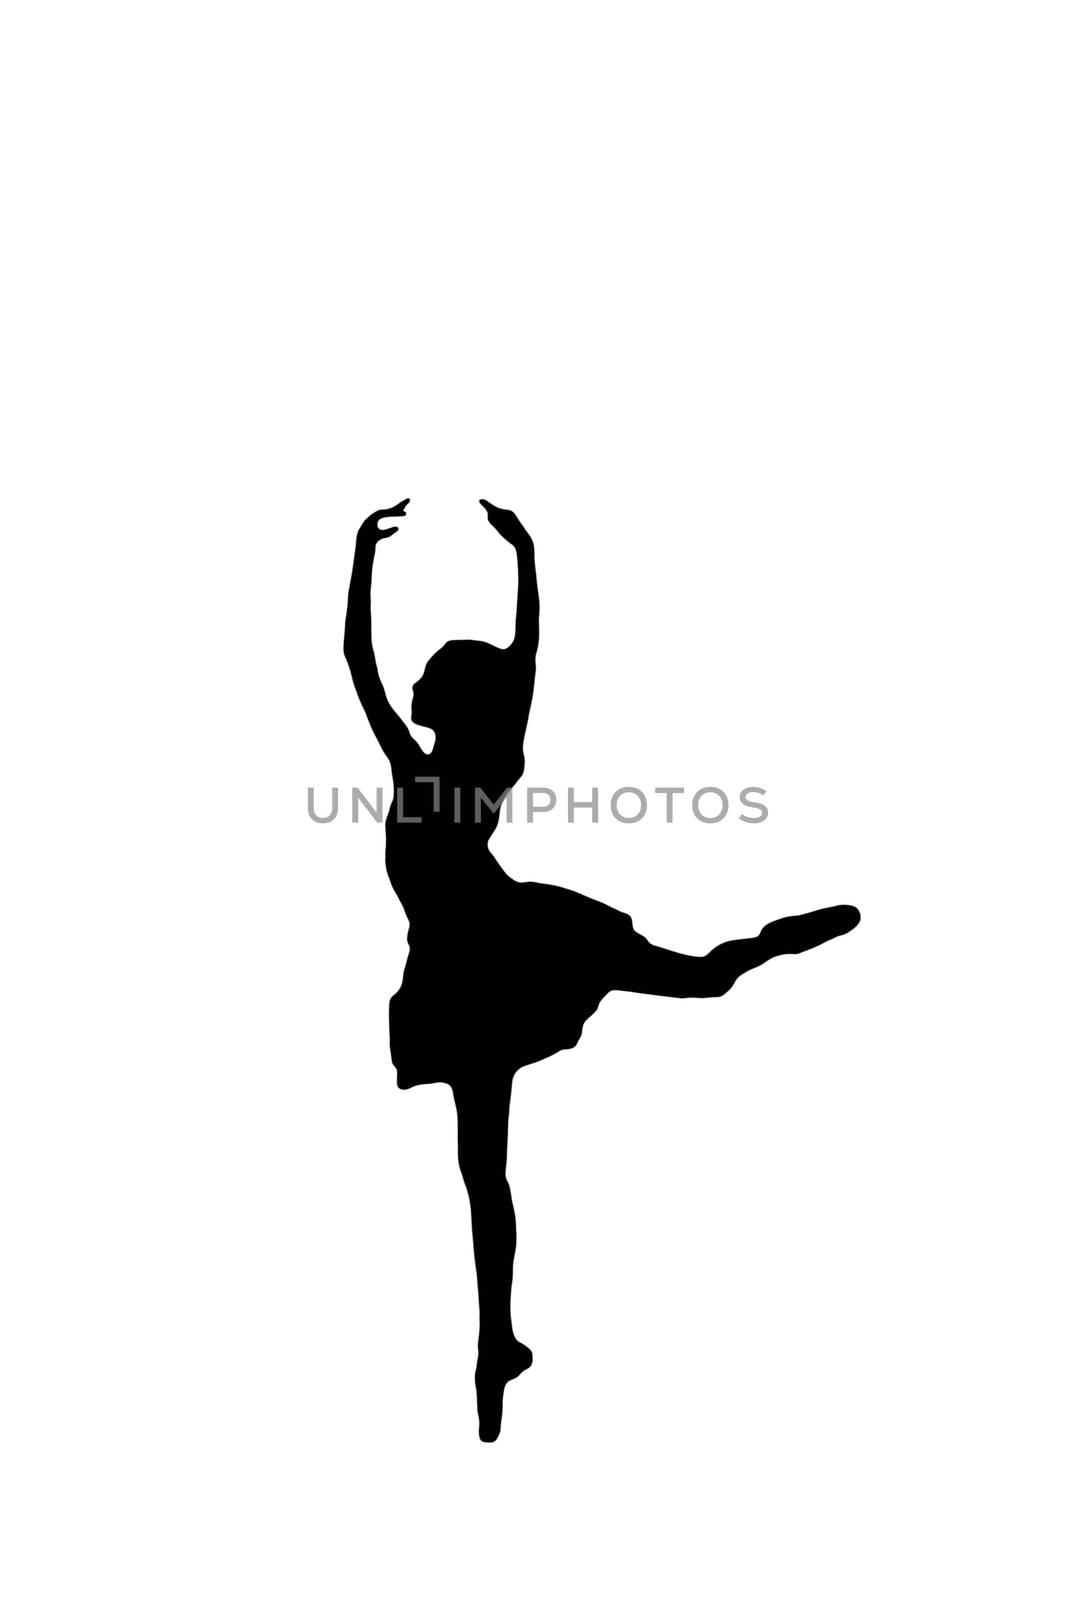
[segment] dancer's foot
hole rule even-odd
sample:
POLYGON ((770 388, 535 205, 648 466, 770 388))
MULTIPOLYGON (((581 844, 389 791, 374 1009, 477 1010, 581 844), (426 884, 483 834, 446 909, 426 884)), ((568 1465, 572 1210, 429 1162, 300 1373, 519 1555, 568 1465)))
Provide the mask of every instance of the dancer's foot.
POLYGON ((504 1386, 532 1365, 532 1353, 528 1347, 512 1337, 503 1344, 480 1347, 475 1377, 480 1439, 484 1442, 492 1442, 498 1437, 501 1427, 504 1386))
POLYGON ((769 945, 774 953, 801 953, 852 930, 860 922, 860 913, 853 905, 838 905, 791 917, 780 919, 765 926, 759 937, 760 943, 769 945))
POLYGON ((804 952, 852 930, 860 921, 860 912, 854 906, 840 905, 774 921, 766 925, 756 938, 728 942, 715 948, 704 958, 707 974, 707 995, 719 998, 726 994, 740 976, 778 955, 804 952))

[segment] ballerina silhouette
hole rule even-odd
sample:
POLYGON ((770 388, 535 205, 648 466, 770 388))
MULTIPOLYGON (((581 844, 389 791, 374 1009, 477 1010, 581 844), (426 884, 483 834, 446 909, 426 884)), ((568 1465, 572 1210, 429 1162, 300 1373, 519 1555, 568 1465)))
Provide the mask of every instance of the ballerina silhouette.
POLYGON ((756 937, 724 943, 700 957, 656 947, 635 931, 629 916, 566 888, 510 879, 489 849, 502 801, 524 770, 523 741, 532 698, 539 627, 539 602, 532 540, 515 515, 482 500, 489 522, 517 554, 518 590, 514 641, 506 650, 473 640, 451 640, 432 656, 413 691, 411 721, 435 732, 433 751, 426 756, 387 699, 376 667, 371 634, 371 582, 375 546, 398 530, 380 521, 405 515, 407 499, 366 519, 357 536, 345 628, 345 654, 361 704, 392 769, 395 793, 386 822, 386 871, 409 919, 409 952, 400 988, 389 1003, 391 1051, 399 1088, 442 1081, 451 1085, 457 1110, 459 1163, 470 1201, 480 1320, 475 1379, 480 1438, 489 1442, 499 1435, 505 1384, 531 1365, 532 1353, 514 1335, 510 1311, 516 1221, 506 1171, 510 1089, 517 1069, 575 1045, 587 1020, 611 989, 678 997, 722 997, 742 974, 781 954, 803 952, 851 930, 860 919, 854 906, 837 906, 771 922, 756 937))

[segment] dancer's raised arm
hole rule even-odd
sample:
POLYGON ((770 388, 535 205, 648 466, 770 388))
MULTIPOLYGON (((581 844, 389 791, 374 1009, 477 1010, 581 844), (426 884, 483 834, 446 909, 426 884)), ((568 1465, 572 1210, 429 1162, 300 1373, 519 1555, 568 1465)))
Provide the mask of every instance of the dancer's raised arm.
POLYGON ((344 651, 358 696, 377 740, 392 764, 422 754, 405 724, 389 704, 379 675, 373 649, 371 626, 371 584, 374 555, 377 544, 397 531, 395 527, 379 527, 380 518, 403 516, 408 503, 407 498, 392 508, 375 512, 366 519, 358 531, 346 613, 344 651))
POLYGON ((518 582, 515 637, 510 649, 518 658, 526 658, 532 673, 539 637, 539 601, 533 542, 514 512, 497 507, 482 498, 489 522, 505 541, 515 549, 518 563, 518 582))

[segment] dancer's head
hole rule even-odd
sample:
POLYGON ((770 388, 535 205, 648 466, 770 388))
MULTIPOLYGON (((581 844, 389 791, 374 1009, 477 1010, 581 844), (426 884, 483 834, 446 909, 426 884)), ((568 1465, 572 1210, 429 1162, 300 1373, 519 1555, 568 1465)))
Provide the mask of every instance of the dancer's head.
POLYGON ((465 737, 493 728, 506 701, 506 651, 483 641, 452 640, 439 649, 429 660, 420 679, 413 687, 411 714, 413 723, 430 728, 439 736, 465 737))

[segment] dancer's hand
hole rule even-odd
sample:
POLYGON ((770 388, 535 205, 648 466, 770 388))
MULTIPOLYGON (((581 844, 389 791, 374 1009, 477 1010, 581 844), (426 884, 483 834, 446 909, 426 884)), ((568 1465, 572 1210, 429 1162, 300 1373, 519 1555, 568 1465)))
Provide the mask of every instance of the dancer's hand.
POLYGON ((396 526, 383 528, 378 525, 381 518, 404 516, 410 497, 404 499, 394 507, 374 512, 363 523, 358 532, 359 539, 376 544, 382 539, 389 537, 397 531, 396 526))
POLYGON ((514 512, 497 507, 482 497, 479 502, 485 509, 489 523, 509 545, 515 546, 529 539, 529 535, 514 512))

